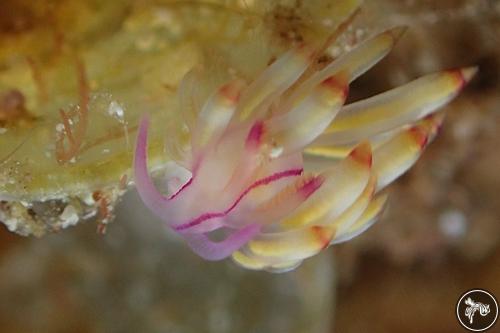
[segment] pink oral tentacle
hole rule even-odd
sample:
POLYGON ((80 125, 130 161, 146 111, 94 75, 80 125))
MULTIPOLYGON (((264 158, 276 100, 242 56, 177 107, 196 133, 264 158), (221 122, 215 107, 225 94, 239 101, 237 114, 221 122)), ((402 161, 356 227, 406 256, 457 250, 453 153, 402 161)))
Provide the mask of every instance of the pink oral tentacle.
POLYGON ((222 212, 205 213, 190 221, 186 223, 175 225, 173 227, 174 230, 179 231, 183 231, 194 227, 208 220, 215 218, 220 218, 225 216, 231 212, 241 201, 244 197, 254 189, 260 186, 268 185, 283 178, 288 177, 299 176, 303 171, 302 167, 295 169, 291 169, 275 173, 267 177, 259 179, 253 183, 242 192, 229 208, 222 212))
POLYGON ((171 209, 168 198, 158 191, 148 173, 147 160, 148 131, 149 123, 149 116, 145 115, 142 119, 140 125, 137 139, 134 163, 134 174, 136 187, 141 198, 148 208, 154 212, 158 217, 166 217, 171 209))
POLYGON ((227 238, 219 242, 215 242, 209 239, 206 234, 183 234, 188 244, 195 253, 207 260, 215 261, 225 259, 249 241, 260 232, 260 225, 256 224, 251 224, 231 233, 227 238))

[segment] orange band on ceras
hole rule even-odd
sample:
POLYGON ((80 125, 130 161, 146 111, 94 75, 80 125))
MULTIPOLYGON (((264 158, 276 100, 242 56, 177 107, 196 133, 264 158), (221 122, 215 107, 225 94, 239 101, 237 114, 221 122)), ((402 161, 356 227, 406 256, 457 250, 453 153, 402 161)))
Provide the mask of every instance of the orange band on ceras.
POLYGON ((239 101, 241 96, 241 92, 243 87, 243 82, 239 80, 237 80, 226 84, 219 89, 218 93, 223 100, 229 105, 236 105, 239 101))
POLYGON ((458 90, 459 90, 463 89, 465 85, 469 82, 476 73, 478 68, 474 67, 466 67, 468 68, 464 68, 449 70, 448 73, 456 78, 458 85, 458 90))
POLYGON ((368 142, 364 142, 359 145, 355 148, 349 153, 349 157, 353 159, 355 161, 370 168, 372 165, 372 151, 371 146, 368 142))
POLYGON ((342 95, 342 99, 345 101, 347 98, 349 91, 349 86, 347 82, 348 82, 344 75, 340 74, 338 74, 329 77, 321 82, 321 86, 327 88, 328 90, 332 90, 336 93, 340 91, 342 95))
POLYGON ((334 231, 329 228, 324 227, 320 226, 312 226, 310 229, 312 233, 317 240, 321 245, 321 249, 325 249, 330 243, 333 237, 334 233, 334 231))
POLYGON ((414 126, 408 130, 408 132, 411 136, 414 141, 419 145, 420 149, 423 149, 426 145, 428 141, 428 134, 422 128, 418 126, 414 126))

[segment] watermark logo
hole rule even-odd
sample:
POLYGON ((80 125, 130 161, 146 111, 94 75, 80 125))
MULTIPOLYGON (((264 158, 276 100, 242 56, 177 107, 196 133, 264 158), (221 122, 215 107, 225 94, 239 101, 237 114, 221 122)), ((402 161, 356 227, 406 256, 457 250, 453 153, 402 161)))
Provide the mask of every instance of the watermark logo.
POLYGON ((463 294, 459 300, 456 307, 456 315, 461 325, 468 330, 475 332, 483 332, 493 327, 498 319, 498 303, 495 297, 488 291, 480 289, 474 289, 463 294))

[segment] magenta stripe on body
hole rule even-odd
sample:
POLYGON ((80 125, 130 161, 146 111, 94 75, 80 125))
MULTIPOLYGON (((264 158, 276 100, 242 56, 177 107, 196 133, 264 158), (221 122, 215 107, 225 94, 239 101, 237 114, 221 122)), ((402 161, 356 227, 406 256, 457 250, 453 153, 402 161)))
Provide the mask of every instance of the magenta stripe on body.
POLYGON ((257 187, 270 184, 271 183, 279 180, 286 177, 297 176, 301 175, 303 171, 302 167, 296 169, 292 169, 275 173, 267 177, 258 180, 253 183, 243 191, 237 199, 229 208, 222 212, 205 213, 190 221, 189 222, 172 226, 173 229, 177 231, 185 230, 192 227, 196 226, 202 223, 207 220, 220 217, 224 217, 236 207, 239 203, 249 192, 257 187))

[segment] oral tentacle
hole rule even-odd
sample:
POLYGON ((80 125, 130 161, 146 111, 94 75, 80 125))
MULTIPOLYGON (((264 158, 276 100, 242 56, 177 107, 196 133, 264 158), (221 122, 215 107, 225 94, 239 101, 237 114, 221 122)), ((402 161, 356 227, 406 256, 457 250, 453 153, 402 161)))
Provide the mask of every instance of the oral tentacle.
POLYGON ((149 125, 149 116, 145 115, 142 119, 139 127, 134 162, 134 173, 136 188, 141 198, 148 208, 160 217, 165 217, 171 212, 173 208, 168 199, 162 193, 158 191, 150 176, 148 171, 147 160, 148 129, 149 125))

